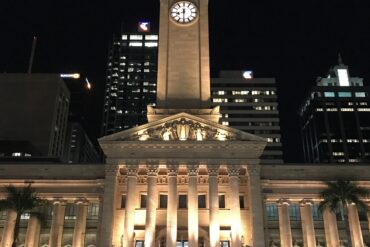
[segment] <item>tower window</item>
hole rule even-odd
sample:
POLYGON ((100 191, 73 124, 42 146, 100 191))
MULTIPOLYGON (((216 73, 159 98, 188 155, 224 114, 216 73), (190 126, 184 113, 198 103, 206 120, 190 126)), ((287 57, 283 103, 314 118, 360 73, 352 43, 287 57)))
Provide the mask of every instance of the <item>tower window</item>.
POLYGON ((126 207, 126 195, 122 195, 121 198, 121 209, 127 208, 126 207))
POLYGON ((245 208, 245 202, 244 197, 242 194, 240 197, 239 195, 239 200, 240 208, 243 209, 245 208))
POLYGON ((226 208, 225 197, 225 195, 219 195, 219 208, 223 208, 222 209, 226 208))

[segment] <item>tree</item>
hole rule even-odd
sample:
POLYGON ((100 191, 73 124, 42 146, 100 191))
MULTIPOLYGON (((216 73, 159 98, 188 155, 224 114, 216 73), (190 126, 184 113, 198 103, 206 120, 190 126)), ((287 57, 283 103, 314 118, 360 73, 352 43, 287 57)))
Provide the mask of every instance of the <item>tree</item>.
POLYGON ((319 210, 322 211, 328 209, 335 213, 339 212, 342 220, 345 224, 346 236, 348 243, 348 247, 352 247, 352 243, 349 226, 348 211, 348 206, 354 203, 357 207, 366 211, 367 212, 369 211, 368 206, 361 199, 368 196, 368 190, 360 187, 355 183, 348 179, 339 179, 333 182, 325 182, 327 188, 321 191, 320 195, 324 200, 320 203, 319 210))
POLYGON ((7 194, 7 198, 0 201, 0 210, 14 210, 17 214, 14 230, 12 247, 16 247, 18 245, 18 241, 21 216, 25 213, 29 213, 37 217, 42 221, 42 211, 39 210, 44 207, 48 201, 40 199, 35 191, 29 183, 28 186, 21 188, 17 188, 11 185, 5 187, 7 194))

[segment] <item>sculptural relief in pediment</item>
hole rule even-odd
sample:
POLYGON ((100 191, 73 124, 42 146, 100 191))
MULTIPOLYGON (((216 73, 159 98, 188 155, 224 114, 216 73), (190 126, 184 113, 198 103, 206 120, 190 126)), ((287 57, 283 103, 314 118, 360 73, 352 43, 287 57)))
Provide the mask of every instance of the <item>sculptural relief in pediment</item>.
POLYGON ((151 127, 147 129, 137 131, 136 133, 129 138, 129 140, 152 141, 197 141, 216 140, 220 141, 233 140, 236 138, 234 134, 218 128, 211 126, 189 119, 185 118, 181 118, 161 124, 161 125, 151 127))

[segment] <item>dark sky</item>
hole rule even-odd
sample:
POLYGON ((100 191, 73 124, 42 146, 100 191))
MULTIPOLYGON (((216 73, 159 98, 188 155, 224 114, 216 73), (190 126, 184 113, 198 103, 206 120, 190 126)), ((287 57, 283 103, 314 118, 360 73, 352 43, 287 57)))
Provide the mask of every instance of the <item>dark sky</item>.
MULTIPOLYGON (((211 69, 214 76, 220 69, 252 69, 256 77, 273 77, 277 78, 285 158, 286 162, 297 162, 302 160, 300 144, 297 111, 310 86, 314 84, 317 76, 324 76, 330 67, 337 63, 337 55, 340 51, 345 64, 350 65, 350 75, 363 77, 369 86, 370 74, 370 3, 366 0, 332 0, 284 1, 210 0, 210 25, 211 69)), ((108 46, 114 33, 119 34, 122 21, 127 26, 135 27, 137 20, 144 19, 151 21, 156 30, 158 25, 159 0, 135 0, 107 1, 65 0, 61 1, 47 0, 1 0, 0 9, 0 72, 26 72, 33 36, 37 35, 38 41, 33 72, 48 73, 73 72, 77 71, 88 77, 95 86, 89 101, 89 132, 96 136, 100 131, 100 123, 102 112, 104 81, 108 46)))

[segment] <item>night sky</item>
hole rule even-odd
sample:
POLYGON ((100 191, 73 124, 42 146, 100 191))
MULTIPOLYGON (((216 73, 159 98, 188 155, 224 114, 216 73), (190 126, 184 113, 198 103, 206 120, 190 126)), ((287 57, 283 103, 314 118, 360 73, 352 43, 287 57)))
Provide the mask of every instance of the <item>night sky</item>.
MULTIPOLYGON (((350 65, 350 75, 364 77, 366 86, 370 84, 370 1, 319 0, 301 1, 284 1, 210 0, 210 29, 211 69, 213 77, 220 69, 253 69, 255 77, 275 77, 278 83, 278 88, 285 161, 290 162, 302 162, 297 112, 299 106, 318 76, 324 76, 331 66, 337 64, 337 53, 341 53, 345 64, 350 65)), ((88 118, 90 135, 97 137, 100 132, 108 46, 114 34, 119 35, 122 23, 124 27, 134 29, 138 20, 150 20, 154 29, 158 29, 159 0, 86 1, 82 0, 45 1, 41 0, 1 0, 0 11, 1 38, 0 43, 0 72, 15 73, 26 73, 33 35, 38 37, 33 73, 56 73, 79 72, 93 83, 94 89, 90 94, 88 118)))

